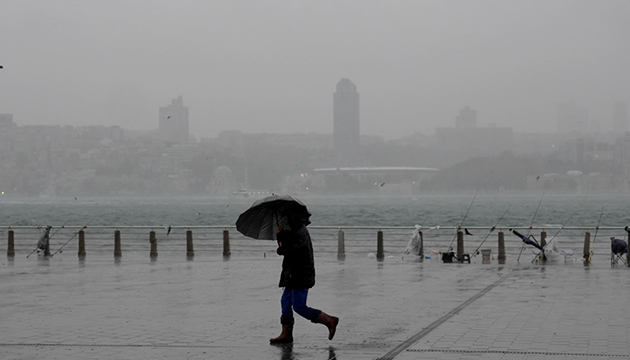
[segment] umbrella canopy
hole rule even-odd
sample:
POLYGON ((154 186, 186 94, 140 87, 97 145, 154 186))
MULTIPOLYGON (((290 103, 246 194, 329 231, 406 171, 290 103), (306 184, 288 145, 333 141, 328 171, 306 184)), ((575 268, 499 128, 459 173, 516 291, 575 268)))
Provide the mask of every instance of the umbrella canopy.
POLYGON ((513 229, 510 229, 511 232, 515 235, 522 239, 523 242, 527 244, 531 245, 542 251, 543 249, 540 245, 528 237, 524 235, 513 229))
POLYGON ((309 219, 311 215, 304 204, 297 199, 288 195, 272 195, 256 201, 255 201, 250 208, 241 214, 236 222, 236 227, 238 231, 244 235, 255 239, 272 240, 276 240, 276 227, 285 216, 288 218, 290 227, 295 227, 299 225, 307 225, 311 223, 309 219))

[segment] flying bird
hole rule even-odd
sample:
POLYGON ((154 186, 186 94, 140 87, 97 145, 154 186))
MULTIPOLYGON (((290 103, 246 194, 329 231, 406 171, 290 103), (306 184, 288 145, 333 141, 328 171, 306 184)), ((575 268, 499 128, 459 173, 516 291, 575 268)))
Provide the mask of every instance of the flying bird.
POLYGON ((473 235, 472 232, 471 234, 467 228, 463 229, 465 230, 465 234, 468 235, 473 235))

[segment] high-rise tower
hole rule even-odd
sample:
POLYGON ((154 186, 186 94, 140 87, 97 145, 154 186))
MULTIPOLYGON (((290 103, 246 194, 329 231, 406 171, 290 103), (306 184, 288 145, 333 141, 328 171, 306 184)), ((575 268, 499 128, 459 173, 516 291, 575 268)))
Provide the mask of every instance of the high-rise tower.
POLYGON ((179 143, 187 143, 189 139, 189 130, 188 109, 189 108, 183 105, 183 97, 179 96, 178 98, 172 100, 172 104, 159 108, 159 128, 160 138, 165 141, 179 143))
POLYGON ((359 94, 354 83, 348 79, 341 79, 336 86, 336 91, 333 96, 333 145, 337 154, 343 157, 355 155, 359 151, 360 143, 360 107, 359 94))

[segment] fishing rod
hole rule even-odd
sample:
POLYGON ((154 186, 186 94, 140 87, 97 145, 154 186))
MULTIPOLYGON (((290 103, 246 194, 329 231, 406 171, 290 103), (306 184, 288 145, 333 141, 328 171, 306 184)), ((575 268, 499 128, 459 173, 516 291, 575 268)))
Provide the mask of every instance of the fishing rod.
POLYGON ((477 191, 476 191, 474 196, 460 224, 457 228, 457 230, 454 236, 447 252, 451 252, 453 244, 457 236, 457 233, 461 228, 477 196, 477 191))
POLYGON ((60 253, 63 248, 64 247, 84 229, 88 227, 86 226, 95 218, 102 214, 96 214, 87 221, 78 231, 74 233, 74 235, 67 240, 59 249, 49 256, 51 257, 51 258, 58 253, 60 253))
MULTIPOLYGON (((529 234, 531 230, 536 217, 538 212, 544 196, 544 192, 543 192, 540 199, 529 227, 527 232, 527 236, 526 234, 525 237, 529 237, 529 234)), ((520 251, 517 259, 517 263, 519 263, 522 252, 523 251, 525 246, 525 242, 524 242, 520 251)))
POLYGON ((479 250, 484 243, 495 229, 510 209, 511 206, 511 204, 497 221, 495 225, 493 226, 492 227, 489 232, 474 252, 472 256, 474 257, 479 254, 479 250))
MULTIPOLYGON (((64 222, 61 227, 56 230, 53 234, 49 236, 48 241, 54 237, 57 232, 66 227, 64 226, 70 221, 69 219, 64 222)), ((27 259, 34 253, 37 251, 39 247, 37 245, 34 250, 26 256, 27 259)))
MULTIPOLYGON (((542 252, 543 260, 546 260, 545 255, 545 249, 555 238, 559 233, 568 223, 575 214, 577 212, 573 212, 570 217, 566 220, 564 224, 561 225, 561 226, 545 245, 543 246, 542 247, 541 253, 537 254, 540 255, 542 252)), ((532 264, 536 259, 535 257, 533 260, 532 258, 532 264)))
POLYGON ((594 238, 590 245, 590 251, 586 261, 587 264, 590 264, 592 257, 594 253, 593 248, 593 246, 596 240, 598 232, 601 222, 604 210, 604 207, 602 207, 594 236, 594 238))

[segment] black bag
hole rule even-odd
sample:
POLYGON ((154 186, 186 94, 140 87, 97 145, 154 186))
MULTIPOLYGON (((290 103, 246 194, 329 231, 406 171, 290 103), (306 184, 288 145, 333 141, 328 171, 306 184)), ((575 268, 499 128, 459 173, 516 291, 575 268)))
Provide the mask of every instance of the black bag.
POLYGON ((442 253, 442 259, 443 263, 453 263, 453 259, 456 259, 454 252, 450 251, 452 252, 448 252, 442 253))

